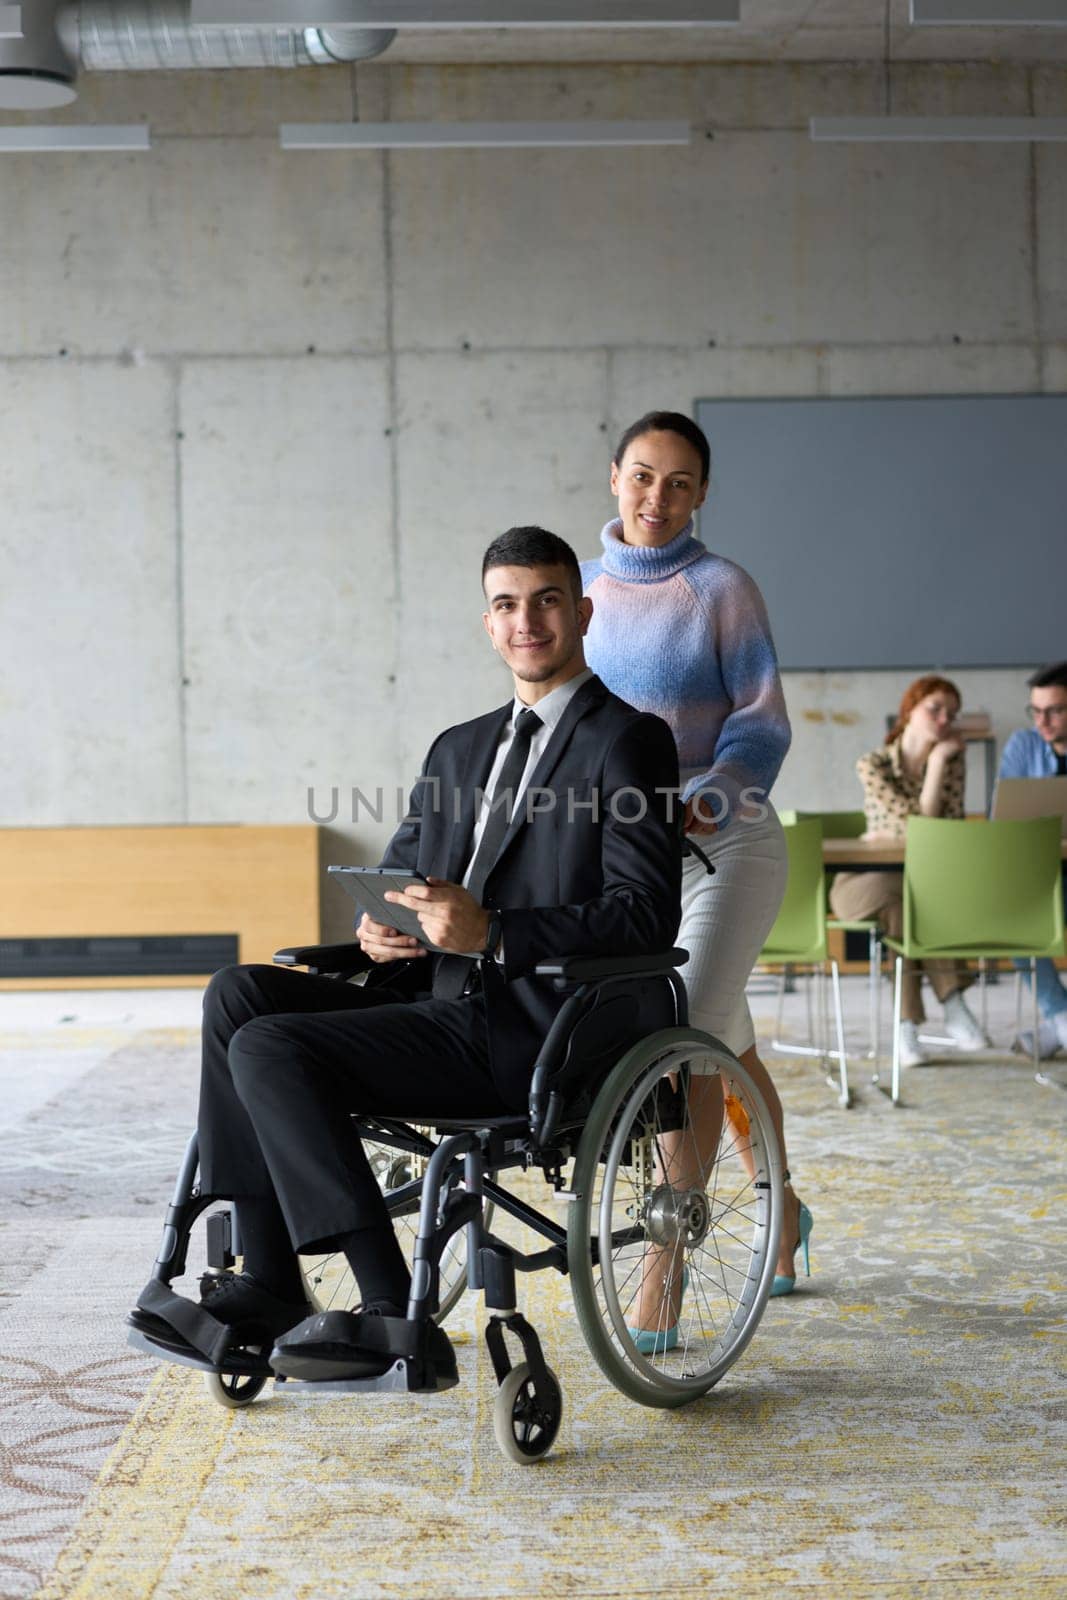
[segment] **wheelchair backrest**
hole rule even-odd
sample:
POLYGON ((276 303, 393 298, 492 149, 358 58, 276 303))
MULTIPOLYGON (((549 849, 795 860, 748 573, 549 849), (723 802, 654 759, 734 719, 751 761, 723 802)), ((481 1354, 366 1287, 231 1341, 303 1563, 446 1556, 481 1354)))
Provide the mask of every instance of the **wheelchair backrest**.
POLYGON ((534 1065, 534 1084, 550 1092, 563 1091, 567 1100, 590 1097, 625 1051, 653 1032, 686 1023, 685 992, 676 972, 642 978, 620 977, 582 985, 559 1012, 534 1065))

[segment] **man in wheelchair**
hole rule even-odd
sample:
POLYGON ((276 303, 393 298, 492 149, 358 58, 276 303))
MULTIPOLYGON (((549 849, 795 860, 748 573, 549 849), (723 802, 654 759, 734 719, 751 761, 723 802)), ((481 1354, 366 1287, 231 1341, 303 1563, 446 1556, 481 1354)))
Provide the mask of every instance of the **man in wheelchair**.
MULTIPOLYGON (((405 817, 386 850, 382 865, 423 875, 400 896, 439 953, 364 914, 356 931, 368 982, 361 986, 275 966, 232 967, 216 974, 205 995, 199 1133, 201 1188, 236 1201, 244 1269, 205 1276, 198 1305, 153 1280, 142 1294, 130 1321, 160 1352, 211 1360, 239 1347, 270 1351, 270 1368, 280 1376, 310 1380, 362 1379, 385 1373, 400 1355, 410 1355, 409 1270, 352 1115, 404 1118, 490 1118, 526 1110, 533 1062, 568 994, 534 971, 546 958, 642 956, 669 949, 679 922, 680 840, 669 803, 679 781, 674 740, 665 723, 616 699, 584 664, 583 639, 592 612, 573 552, 558 536, 537 528, 513 528, 493 541, 483 559, 484 627, 513 678, 513 698, 506 706, 443 732, 431 747, 405 817), (310 1314, 297 1252, 342 1251, 357 1281, 362 1303, 356 1311, 310 1314)), ((455 1358, 444 1330, 429 1323, 423 1355, 439 1381, 455 1381, 455 1358)))

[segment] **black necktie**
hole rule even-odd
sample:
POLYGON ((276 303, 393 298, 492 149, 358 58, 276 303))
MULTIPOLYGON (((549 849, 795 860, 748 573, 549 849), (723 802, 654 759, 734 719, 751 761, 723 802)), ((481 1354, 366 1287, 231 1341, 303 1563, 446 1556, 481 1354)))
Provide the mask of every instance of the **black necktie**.
MULTIPOLYGON (((467 884, 468 892, 479 902, 513 816, 517 794, 527 764, 532 736, 543 723, 533 710, 524 709, 516 719, 512 740, 489 802, 490 810, 470 868, 467 884)), ((473 962, 464 956, 444 955, 438 960, 433 983, 434 996, 453 999, 463 993, 473 962)))
POLYGON ((531 709, 524 709, 517 718, 511 743, 490 800, 490 810, 468 875, 467 888, 471 895, 480 902, 488 876, 499 854, 500 848, 513 816, 517 794, 528 760, 531 741, 536 730, 542 726, 541 719, 531 709))

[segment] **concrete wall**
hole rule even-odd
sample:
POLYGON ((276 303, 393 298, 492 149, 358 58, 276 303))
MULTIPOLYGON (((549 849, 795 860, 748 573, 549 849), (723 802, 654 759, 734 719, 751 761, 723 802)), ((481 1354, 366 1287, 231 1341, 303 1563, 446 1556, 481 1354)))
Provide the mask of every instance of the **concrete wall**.
MULTIPOLYGON (((0 699, 0 818, 13 824, 306 819, 309 786, 323 815, 339 789, 336 852, 372 859, 389 821, 350 823, 351 788, 396 790, 439 726, 500 702, 507 685, 480 629, 477 561, 488 538, 512 521, 543 521, 590 554, 608 514, 608 448, 619 427, 652 404, 690 409, 697 396, 1038 392, 1067 388, 1067 158, 1059 146, 811 146, 806 117, 885 109, 884 75, 872 66, 513 68, 388 67, 384 62, 349 71, 88 78, 67 120, 149 120, 155 143, 149 156, 0 156, 0 630, 6 667, 0 699), (362 117, 686 116, 717 131, 684 150, 365 154, 281 152, 277 122, 349 118, 357 92, 362 117)), ((902 685, 895 674, 792 674, 786 685, 797 735, 776 795, 782 805, 833 806, 854 801, 853 757, 877 740, 902 685)), ((1065 114, 1067 69, 954 65, 896 69, 890 89, 895 111, 1065 114)), ((989 708, 999 740, 1017 724, 1025 690, 1015 672, 960 673, 967 706, 989 708)))

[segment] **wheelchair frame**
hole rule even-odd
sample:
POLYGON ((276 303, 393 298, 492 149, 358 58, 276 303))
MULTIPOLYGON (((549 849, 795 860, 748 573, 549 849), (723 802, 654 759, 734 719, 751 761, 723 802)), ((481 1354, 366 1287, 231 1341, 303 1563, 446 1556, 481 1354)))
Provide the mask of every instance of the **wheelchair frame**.
MULTIPOLYGON (((538 1459, 553 1445, 562 1415, 562 1393, 536 1332, 517 1309, 516 1274, 551 1267, 570 1276, 580 1325, 593 1357, 612 1383, 640 1403, 668 1408, 706 1394, 742 1352, 755 1330, 770 1291, 782 1214, 782 1162, 766 1106, 745 1070, 720 1041, 687 1026, 685 989, 677 972, 685 951, 639 958, 571 958, 542 963, 536 973, 572 991, 557 1014, 533 1068, 528 1115, 429 1120, 437 1139, 403 1119, 355 1116, 363 1141, 426 1161, 425 1171, 384 1192, 393 1221, 418 1212, 407 1319, 412 1331, 405 1350, 380 1377, 307 1381, 271 1374, 265 1352, 230 1348, 213 1360, 144 1331, 133 1319, 128 1342, 145 1352, 204 1370, 213 1398, 232 1408, 250 1404, 272 1376, 285 1393, 429 1392, 457 1381, 437 1373, 425 1350, 430 1318, 443 1319, 465 1286, 483 1292, 489 1317, 484 1335, 498 1387, 493 1429, 503 1453, 519 1463, 538 1459), (661 1307, 678 1305, 675 1324, 644 1331, 644 1350, 624 1319, 651 1262, 663 1268, 661 1307), (535 1167, 570 1202, 566 1228, 499 1184, 497 1173, 535 1167), (732 1103, 707 1166, 689 1121, 703 1079, 716 1079, 732 1103), (525 1252, 489 1231, 489 1205, 525 1225, 547 1241, 544 1249, 525 1252), (465 1237, 465 1276, 441 1293, 441 1261, 461 1230, 465 1237), (626 1021, 645 1004, 674 1020, 633 1043, 626 1021), (589 1073, 589 1043, 609 1064, 600 1073, 589 1073), (523 1359, 513 1367, 504 1335, 517 1338, 523 1359), (567 1189, 563 1169, 574 1159, 572 1186, 567 1189)), ((194 1133, 181 1163, 150 1284, 164 1294, 186 1267, 191 1229, 203 1214, 227 1196, 203 1195, 197 1186, 198 1144, 194 1133)), ((295 948, 278 952, 276 962, 345 977, 358 970, 359 946, 295 948)), ((208 1215, 207 1266, 227 1271, 240 1253, 239 1220, 230 1210, 208 1215)), ((719 1091, 704 1083, 711 1114, 719 1091)))

